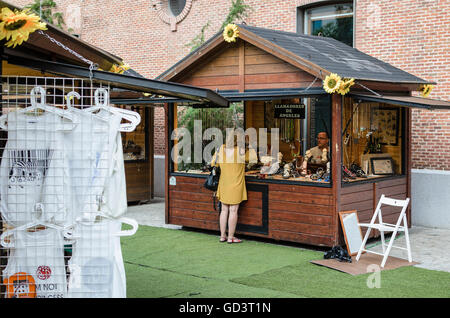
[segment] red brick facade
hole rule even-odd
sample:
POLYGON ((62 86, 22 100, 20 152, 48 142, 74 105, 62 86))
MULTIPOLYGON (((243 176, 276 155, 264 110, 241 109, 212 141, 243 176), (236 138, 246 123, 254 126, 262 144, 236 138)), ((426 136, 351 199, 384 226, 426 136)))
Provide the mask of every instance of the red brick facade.
MULTIPOLYGON (((121 57, 136 71, 149 78, 155 77, 189 53, 189 49, 186 45, 200 32, 201 27, 210 21, 210 26, 204 35, 208 38, 217 32, 228 12, 231 0, 192 0, 192 7, 184 19, 178 24, 175 32, 171 30, 171 26, 160 20, 157 9, 159 0, 124 0, 120 1, 106 0, 102 1, 86 0, 56 0, 60 10, 73 24, 76 20, 74 8, 79 7, 79 26, 68 25, 80 34, 82 39, 121 57)), ((448 26, 450 22, 450 1, 436 0, 410 0, 406 1, 376 0, 355 0, 355 47, 364 52, 420 77, 437 83, 430 97, 450 100, 449 62, 450 58, 450 32, 448 26)), ((413 168, 421 168, 450 170, 450 111, 413 110, 413 168)), ((314 3, 328 3, 323 0, 247 0, 246 3, 252 7, 252 11, 245 22, 250 25, 295 32, 297 27, 297 7, 314 3)), ((165 142, 165 129, 163 121, 163 109, 158 109, 155 113, 155 154, 164 154, 165 142)), ((27 5, 32 0, 17 0, 12 2, 19 6, 27 5)))

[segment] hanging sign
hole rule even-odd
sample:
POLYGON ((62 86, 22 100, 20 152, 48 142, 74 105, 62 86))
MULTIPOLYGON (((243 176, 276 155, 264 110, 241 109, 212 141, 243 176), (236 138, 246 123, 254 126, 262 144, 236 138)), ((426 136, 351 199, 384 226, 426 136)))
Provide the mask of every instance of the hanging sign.
POLYGON ((274 118, 281 119, 304 119, 305 117, 305 105, 303 104, 275 104, 274 107, 274 118))

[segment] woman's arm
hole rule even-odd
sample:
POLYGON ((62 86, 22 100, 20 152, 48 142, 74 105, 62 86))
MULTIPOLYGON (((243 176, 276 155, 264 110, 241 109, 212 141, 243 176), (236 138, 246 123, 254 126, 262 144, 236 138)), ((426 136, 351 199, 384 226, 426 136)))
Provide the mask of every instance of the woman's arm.
POLYGON ((220 161, 220 153, 222 149, 222 145, 219 149, 220 150, 216 150, 215 154, 213 156, 210 164, 213 168, 213 166, 219 167, 220 161))

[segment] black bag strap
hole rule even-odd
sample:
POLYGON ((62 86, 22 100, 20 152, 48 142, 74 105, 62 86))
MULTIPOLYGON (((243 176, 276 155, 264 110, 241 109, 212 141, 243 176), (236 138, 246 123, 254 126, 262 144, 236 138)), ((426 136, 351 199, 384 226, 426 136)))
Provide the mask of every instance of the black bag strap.
MULTIPOLYGON (((215 211, 217 211, 216 204, 216 191, 214 191, 213 194, 213 207, 215 211)), ((214 167, 217 161, 217 156, 218 158, 219 154, 220 147, 217 147, 216 151, 215 156, 213 167, 214 167)))

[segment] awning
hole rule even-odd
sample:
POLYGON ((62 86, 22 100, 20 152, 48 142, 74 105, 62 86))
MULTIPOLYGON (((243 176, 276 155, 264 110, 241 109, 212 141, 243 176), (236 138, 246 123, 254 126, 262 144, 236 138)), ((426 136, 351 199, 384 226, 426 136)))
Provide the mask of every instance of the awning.
POLYGON ((327 94, 322 87, 312 87, 308 89, 304 88, 276 89, 267 89, 251 90, 247 90, 243 92, 235 91, 217 91, 220 95, 226 98, 230 101, 253 100, 269 100, 278 99, 295 98, 302 97, 315 96, 327 94))
POLYGON ((385 95, 381 96, 360 94, 349 94, 352 98, 357 99, 364 101, 385 103, 409 107, 429 109, 431 110, 435 109, 439 109, 450 110, 450 102, 442 100, 438 100, 427 98, 418 97, 410 96, 400 96, 402 95, 389 96, 385 95))
MULTIPOLYGON (((208 103, 217 107, 229 107, 229 101, 215 92, 211 90, 188 85, 159 81, 127 75, 95 70, 92 73, 92 79, 97 82, 110 85, 111 88, 117 88, 141 92, 193 101, 200 103, 208 103)), ((9 63, 45 72, 66 76, 89 79, 91 74, 89 69, 84 67, 42 60, 25 58, 14 56, 6 56, 5 58, 9 63)))
MULTIPOLYGON (((269 100, 293 98, 308 97, 318 96, 327 94, 322 87, 312 87, 308 89, 304 88, 274 89, 248 90, 242 93, 236 90, 216 91, 217 93, 231 102, 238 102, 248 100, 269 100)), ((117 98, 112 98, 111 101, 114 104, 142 104, 165 103, 188 103, 192 101, 175 98, 143 98, 127 98, 123 99, 117 98)))

